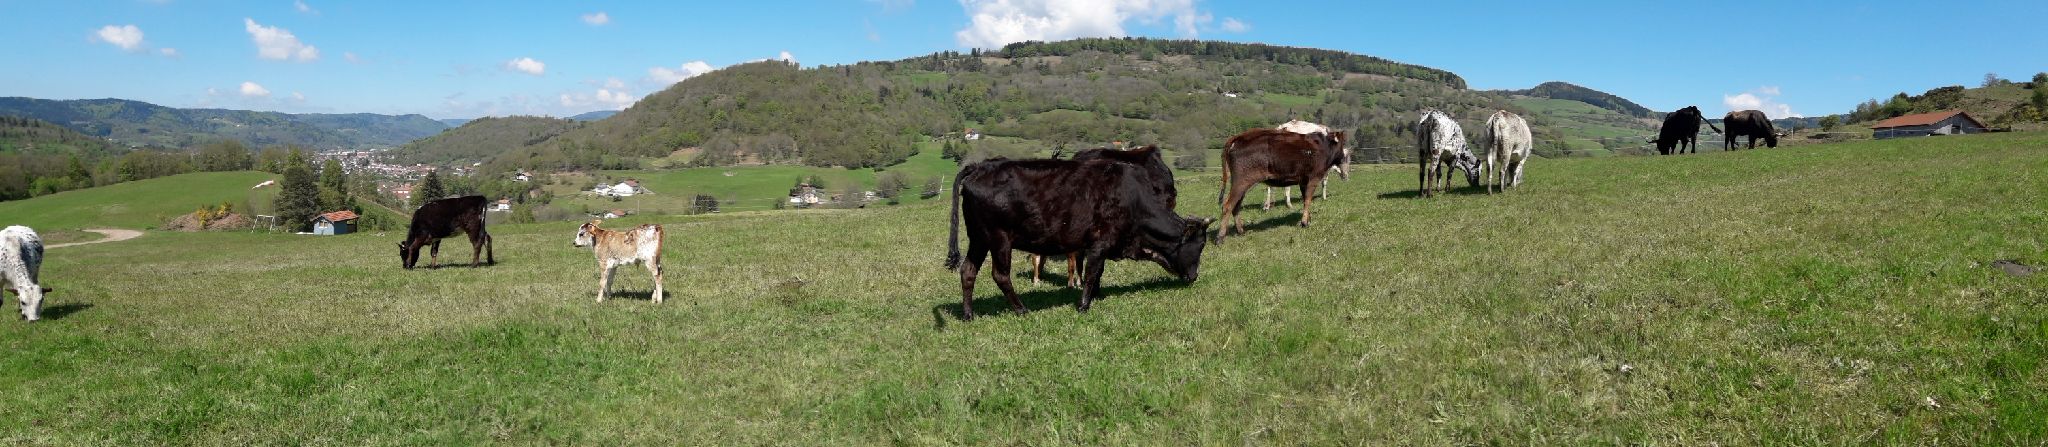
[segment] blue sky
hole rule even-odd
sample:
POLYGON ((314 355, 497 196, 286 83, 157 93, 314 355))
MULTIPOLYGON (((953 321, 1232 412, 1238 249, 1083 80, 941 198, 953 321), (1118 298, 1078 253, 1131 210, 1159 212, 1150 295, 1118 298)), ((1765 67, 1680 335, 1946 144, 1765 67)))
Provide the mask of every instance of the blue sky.
POLYGON ((1451 70, 1479 89, 1521 88, 1561 79, 1613 93, 1662 111, 1697 104, 1713 115, 1737 107, 1803 115, 1845 112, 1862 100, 1950 85, 1976 85, 1988 71, 2019 81, 2048 69, 2048 36, 2040 32, 2048 1, 1939 2, 1542 2, 1284 2, 1165 0, 889 0, 720 2, 226 1, 170 0, 41 1, 0 0, 0 41, 10 42, 0 58, 0 95, 64 99, 116 97, 174 106, 313 112, 421 113, 438 119, 517 114, 565 115, 620 107, 696 73, 750 60, 788 58, 806 66, 896 59, 1025 39, 1051 40, 1090 36, 1193 38, 1337 49, 1451 70))

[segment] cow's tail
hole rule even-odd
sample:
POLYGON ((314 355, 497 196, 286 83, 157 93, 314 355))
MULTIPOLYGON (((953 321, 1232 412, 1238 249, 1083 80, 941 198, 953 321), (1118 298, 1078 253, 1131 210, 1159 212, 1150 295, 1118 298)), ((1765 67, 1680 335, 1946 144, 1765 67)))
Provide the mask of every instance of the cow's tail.
POLYGON ((1220 207, 1226 203, 1231 187, 1231 158, 1230 153, 1231 143, 1235 143, 1234 140, 1227 143, 1219 163, 1221 182, 1221 188, 1219 192, 1218 202, 1220 207))
POLYGON ((957 175, 951 191, 950 224, 947 256, 944 265, 949 270, 957 270, 961 261, 961 255, 958 244, 960 217, 960 192, 963 184, 962 180, 972 166, 964 167, 957 175))
POLYGON ((1713 123, 1702 116, 1701 121, 1709 126, 1715 133, 1720 134, 1726 134, 1720 128, 1716 127, 1713 123))

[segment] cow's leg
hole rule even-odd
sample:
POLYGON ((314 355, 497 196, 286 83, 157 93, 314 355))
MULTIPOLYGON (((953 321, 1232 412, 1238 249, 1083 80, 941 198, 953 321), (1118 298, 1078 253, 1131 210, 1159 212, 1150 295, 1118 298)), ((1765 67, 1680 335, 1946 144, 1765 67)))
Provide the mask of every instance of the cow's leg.
POLYGON ((1420 162, 1419 183, 1419 197, 1426 198, 1430 196, 1429 188, 1431 183, 1429 175, 1432 168, 1428 153, 1423 153, 1424 159, 1420 162))
POLYGON ((1067 270, 1068 279, 1067 284, 1069 288, 1079 288, 1081 283, 1080 278, 1081 266, 1081 256, 1078 251, 1073 253, 1069 253, 1068 258, 1069 270, 1067 270))
POLYGON ((1082 290, 1077 309, 1081 312, 1086 312, 1091 306, 1094 299, 1098 297, 1100 292, 1099 287, 1103 269, 1103 259, 1100 254, 1090 254, 1083 262, 1083 268, 1086 270, 1081 289, 1082 290))
POLYGON ((1522 182, 1523 174, 1526 161, 1526 157, 1516 160, 1513 165, 1512 172, 1513 175, 1512 186, 1519 188, 1519 186, 1522 182))
POLYGON ((473 247, 472 262, 470 266, 474 268, 479 266, 486 242, 489 236, 487 235, 472 233, 469 238, 473 247))
POLYGON ((1485 160, 1484 171, 1482 177, 1482 181, 1486 189, 1489 194, 1493 193, 1496 181, 1494 177, 1498 176, 1499 172, 1495 166, 1496 154, 1490 152, 1485 160))
POLYGON ((1265 196, 1264 200, 1262 204, 1262 210, 1270 210, 1271 206, 1271 193, 1273 188, 1269 186, 1265 188, 1265 196))
POLYGON ((986 249, 970 239, 967 255, 958 267, 961 277, 961 286, 963 299, 962 304, 962 320, 972 320, 975 316, 972 307, 975 282, 978 275, 980 264, 988 253, 986 249))
POLYGON ((1326 175, 1320 185, 1319 191, 1321 191, 1321 195, 1320 199, 1327 199, 1327 195, 1329 179, 1326 175))
POLYGON ((484 236, 484 242, 485 262, 490 265, 495 265, 493 249, 494 242, 492 237, 487 232, 484 236))
POLYGON ((1292 203, 1292 188, 1282 188, 1283 194, 1283 202, 1287 208, 1291 209, 1295 206, 1292 203))
POLYGON ((441 239, 434 239, 431 245, 430 254, 430 267, 438 267, 438 251, 441 244, 441 239))
POLYGON ((662 268, 658 257, 645 262, 647 269, 651 274, 655 284, 652 299, 654 303, 658 304, 662 302, 664 297, 664 288, 662 274, 662 268))
POLYGON ((1257 180, 1234 179, 1225 201, 1223 209, 1224 214, 1222 220, 1225 226, 1219 230, 1217 241, 1220 244, 1229 231, 1229 225, 1235 225, 1239 234, 1245 233, 1241 216, 1236 211, 1251 187, 1257 184, 1257 180))
POLYGON ((1310 208, 1319 182, 1312 180, 1304 182, 1301 187, 1304 195, 1304 202, 1302 206, 1302 216, 1298 225, 1305 228, 1310 225, 1310 208))
POLYGON ((991 271, 998 286, 1012 306, 1015 312, 1021 314, 1026 313, 1027 309, 1023 305, 1019 296, 1015 291, 1012 284, 1011 272, 1012 250, 1005 249, 993 251, 991 255, 992 266, 991 271))
POLYGON ((600 285, 600 291, 597 298, 597 302, 602 303, 608 294, 613 275, 614 267, 609 261, 599 261, 600 285))
POLYGON ((1032 277, 1032 285, 1035 287, 1041 285, 1040 277, 1044 267, 1044 256, 1035 254, 1031 254, 1030 257, 1034 269, 1032 277))

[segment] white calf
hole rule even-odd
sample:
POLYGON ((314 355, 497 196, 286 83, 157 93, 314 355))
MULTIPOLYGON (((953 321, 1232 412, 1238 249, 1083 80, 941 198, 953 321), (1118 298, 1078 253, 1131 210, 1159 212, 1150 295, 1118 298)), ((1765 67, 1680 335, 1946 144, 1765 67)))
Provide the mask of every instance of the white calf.
MULTIPOLYGON (((1298 120, 1292 120, 1276 127, 1277 130, 1303 134, 1321 133, 1330 134, 1330 128, 1319 124, 1298 120)), ((1271 209, 1271 192, 1274 188, 1268 185, 1265 189, 1265 199, 1262 205, 1262 209, 1271 209)), ((1292 209, 1292 188, 1283 188, 1283 199, 1286 206, 1292 209)), ((1327 199, 1328 187, 1328 177, 1324 177, 1319 188, 1321 199, 1327 199)), ((1343 145, 1342 150, 1345 156, 1345 160, 1349 160, 1351 148, 1343 145)), ((1348 166, 1342 167, 1333 167, 1333 169, 1348 170, 1348 166)))
POLYGON ((664 297, 660 252, 664 235, 660 225, 644 224, 630 230, 614 231, 599 228, 600 219, 581 225, 573 243, 576 247, 593 246, 600 269, 600 290, 597 301, 602 302, 608 294, 615 268, 621 265, 643 263, 652 275, 655 285, 652 297, 652 302, 661 303, 664 297))
POLYGON ((1531 154, 1533 139, 1527 122, 1516 114, 1503 110, 1495 113, 1487 121, 1483 144, 1483 149, 1487 152, 1486 161, 1486 181, 1489 194, 1497 187, 1503 192, 1512 185, 1518 187, 1522 180, 1524 164, 1531 154))
POLYGON ((1470 152, 1461 127, 1449 116, 1437 110, 1426 110, 1417 124, 1416 132, 1421 166, 1421 197, 1430 197, 1434 189, 1449 189, 1449 181, 1445 169, 1452 168, 1464 170, 1469 183, 1473 186, 1479 186, 1479 166, 1477 157, 1470 152))
POLYGON ((40 265, 43 259, 44 247, 40 236, 30 228, 22 226, 10 226, 0 231, 0 283, 12 285, 11 292, 15 293, 21 305, 22 318, 31 322, 38 321, 42 298, 50 289, 41 287, 38 281, 40 265))

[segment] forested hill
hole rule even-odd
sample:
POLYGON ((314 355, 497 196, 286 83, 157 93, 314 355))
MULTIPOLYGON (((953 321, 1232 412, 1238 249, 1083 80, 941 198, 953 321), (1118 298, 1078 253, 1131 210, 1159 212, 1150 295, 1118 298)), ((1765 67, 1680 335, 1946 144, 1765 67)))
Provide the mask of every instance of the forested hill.
POLYGON ((1507 94, 1578 101, 1613 111, 1627 116, 1643 118, 1653 118, 1661 116, 1660 112, 1653 111, 1629 100, 1604 92, 1565 82, 1553 81, 1540 84, 1530 89, 1503 91, 1507 94))
POLYGON ((393 151, 395 161, 402 163, 448 164, 455 162, 486 159, 504 152, 509 148, 528 147, 547 140, 565 131, 581 126, 581 122, 569 119, 527 116, 487 117, 468 120, 460 127, 409 143, 393 151), (421 150, 429 147, 433 150, 421 150))
MULTIPOLYGON (((1518 109, 1506 94, 1465 89, 1463 79, 1449 72, 1336 51, 1235 43, 1120 38, 1013 44, 997 52, 942 52, 909 59, 804 68, 776 61, 740 64, 692 78, 649 96, 616 115, 522 147, 504 147, 486 162, 486 171, 575 169, 599 167, 685 151, 696 164, 777 163, 856 167, 886 166, 911 156, 915 141, 935 136, 960 135, 967 128, 1041 149, 1103 146, 1113 141, 1163 145, 1185 165, 1198 164, 1227 137, 1249 128, 1267 127, 1292 119, 1313 120, 1351 133, 1353 145, 1383 152, 1364 155, 1368 160, 1412 157, 1412 137, 1408 133, 1417 110, 1432 108, 1450 111, 1474 127, 1496 109, 1518 109)), ((437 142, 424 141, 402 149, 400 156, 424 160, 474 155, 437 142)), ((530 126, 466 127, 448 131, 451 136, 476 132, 549 133, 540 123, 524 122, 530 126)), ((1533 116, 1539 138, 1562 136, 1572 125, 1552 123, 1549 116, 1533 116)), ((449 142, 516 138, 443 138, 449 142)))
POLYGON ((295 145, 324 150, 397 146, 445 130, 447 125, 420 115, 338 114, 298 114, 218 109, 182 109, 123 99, 55 100, 15 97, 0 98, 0 114, 42 120, 66 127, 88 136, 109 138, 122 145, 139 146, 191 147, 215 141, 235 140, 250 146, 295 145))

